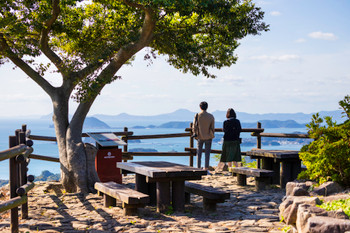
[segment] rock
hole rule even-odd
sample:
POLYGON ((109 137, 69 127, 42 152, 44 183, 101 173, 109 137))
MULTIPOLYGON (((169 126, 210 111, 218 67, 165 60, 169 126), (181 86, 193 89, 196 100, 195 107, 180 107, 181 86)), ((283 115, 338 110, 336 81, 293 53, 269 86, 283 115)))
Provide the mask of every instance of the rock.
MULTIPOLYGON (((335 219, 330 217, 319 216, 315 216, 309 218, 305 227, 303 231, 301 232, 320 233, 328 233, 332 232, 333 233, 343 233, 350 230, 350 220, 339 219, 335 219)), ((299 233, 299 228, 298 231, 299 233)))
POLYGON ((290 224, 295 224, 297 217, 298 206, 305 203, 305 204, 309 204, 313 206, 315 206, 317 204, 321 204, 321 202, 318 197, 303 197, 293 196, 289 196, 285 201, 287 204, 284 205, 285 208, 282 212, 281 209, 282 203, 280 207, 280 215, 281 220, 284 219, 284 222, 289 225, 290 224), (293 200, 292 204, 290 204, 291 202, 291 200, 293 200))
POLYGON ((300 233, 309 232, 305 230, 308 223, 308 219, 311 217, 318 216, 322 216, 331 218, 335 218, 331 221, 337 221, 337 219, 348 219, 348 216, 342 210, 336 211, 326 211, 326 210, 319 207, 308 205, 310 204, 300 204, 297 213, 297 219, 296 224, 298 232, 300 233))
POLYGON ((341 208, 340 210, 334 211, 328 211, 327 214, 330 218, 331 217, 339 219, 349 219, 349 218, 341 208))
MULTIPOLYGON (((295 182, 288 182, 286 185, 286 196, 295 196, 297 195, 293 195, 293 192, 295 188, 297 188, 307 191, 308 187, 305 183, 295 182)), ((301 196, 303 195, 298 195, 301 196)))
POLYGON ((287 197, 286 197, 280 205, 279 208, 280 213, 283 213, 286 208, 292 204, 293 204, 294 198, 295 197, 289 196, 287 197))
POLYGON ((336 195, 326 196, 328 197, 324 197, 321 199, 325 202, 330 202, 335 200, 339 200, 341 199, 345 200, 350 198, 350 194, 334 194, 336 195))
POLYGON ((309 192, 305 189, 301 187, 294 187, 294 189, 292 191, 291 196, 309 196, 309 192))
POLYGON ((298 209, 297 213, 297 217, 296 226, 299 233, 303 233, 305 232, 305 228, 307 224, 308 219, 313 216, 325 216, 327 215, 327 211, 321 208, 307 204, 301 204, 298 209))
POLYGON ((335 193, 339 193, 343 191, 343 189, 338 183, 331 181, 327 182, 326 182, 321 185, 313 190, 312 193, 313 195, 317 195, 328 196, 335 193))

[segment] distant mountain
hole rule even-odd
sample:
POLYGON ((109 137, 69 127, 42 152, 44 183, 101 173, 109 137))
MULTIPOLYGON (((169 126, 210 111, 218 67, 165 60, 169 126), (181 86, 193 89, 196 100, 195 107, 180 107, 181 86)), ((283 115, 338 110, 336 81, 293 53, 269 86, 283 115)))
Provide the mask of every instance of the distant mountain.
POLYGON ((37 176, 36 176, 34 181, 53 181, 60 180, 60 174, 54 174, 47 170, 43 170, 45 171, 42 171, 41 175, 37 176))
MULTIPOLYGON (((300 124, 293 120, 287 120, 283 121, 275 120, 262 120, 260 122, 263 128, 305 128, 305 124, 300 124)), ((245 128, 256 128, 258 124, 254 123, 242 123, 242 127, 245 128)))
MULTIPOLYGON (((97 120, 104 122, 109 127, 101 126, 101 128, 119 127, 150 126, 154 127, 155 125, 164 124, 170 122, 192 122, 196 112, 193 112, 186 109, 179 109, 174 112, 163 114, 149 116, 135 115, 131 115, 126 113, 122 113, 117 115, 111 115, 97 114, 87 117, 84 127, 88 128, 92 126, 96 127, 100 127, 97 120)), ((304 124, 310 122, 314 113, 307 114, 303 113, 276 113, 256 114, 241 112, 237 112, 237 118, 243 123, 253 123, 265 121, 267 120, 272 121, 276 120, 281 121, 293 120, 299 124, 304 124)), ((338 122, 343 122, 345 118, 342 118, 341 110, 337 110, 333 111, 319 111, 321 117, 326 116, 331 116, 338 122)), ((226 118, 226 111, 218 111, 220 110, 212 112, 217 122, 223 122, 226 118)), ((52 119, 52 114, 41 117, 41 119, 52 119)))
POLYGON ((192 122, 183 121, 185 122, 175 121, 171 121, 173 122, 168 122, 160 125, 156 128, 182 128, 184 129, 190 127, 190 123, 192 122))
POLYGON ((141 122, 145 123, 152 122, 157 122, 164 123, 170 121, 192 121, 195 113, 185 109, 180 109, 171 113, 155 115, 151 116, 131 115, 130 115, 126 113, 122 113, 118 115, 106 115, 100 114, 92 115, 95 117, 110 124, 117 122, 141 122))
MULTIPOLYGON (((87 117, 84 122, 84 126, 82 126, 86 129, 107 129, 112 128, 109 125, 104 122, 100 120, 95 117, 87 117)), ((54 125, 52 124, 48 127, 53 128, 54 128, 54 125)))
POLYGON ((112 128, 104 122, 100 120, 95 117, 87 117, 84 122, 84 128, 95 129, 107 129, 112 128))
POLYGON ((0 178, 0 187, 1 187, 9 183, 9 180, 1 180, 0 178))
MULTIPOLYGON (((126 123, 135 124, 131 126, 140 125, 144 126, 157 123, 163 124, 169 122, 192 122, 196 112, 194 112, 184 109, 180 109, 171 113, 150 116, 132 115, 124 113, 117 115, 108 115, 98 114, 93 116, 113 126, 117 124, 126 123)), ((313 113, 308 114, 302 113, 277 113, 255 114, 248 113, 242 112, 237 112, 237 118, 242 122, 246 123, 267 120, 271 121, 276 120, 282 121, 293 120, 300 124, 304 124, 310 122, 312 117, 313 113)), ((337 110, 335 111, 320 111, 320 116, 332 116, 334 120, 341 122, 344 120, 341 116, 341 110, 337 110)), ((217 122, 223 122, 226 118, 226 111, 215 111, 211 113, 213 114, 217 122)))
MULTIPOLYGON (((314 113, 307 114, 303 113, 274 113, 258 114, 254 114, 241 112, 237 112, 237 118, 242 122, 254 122, 266 120, 281 120, 279 121, 293 120, 299 123, 303 123, 304 124, 310 122, 313 114, 316 114, 314 113)), ((332 116, 334 120, 335 120, 339 122, 345 121, 344 120, 341 115, 342 110, 338 110, 334 111, 320 111, 319 113, 321 117, 328 116, 332 116)), ((216 120, 219 121, 225 121, 226 111, 214 111, 213 114, 216 120)))
MULTIPOLYGON (((262 120, 261 123, 263 128, 304 128, 306 124, 300 124, 293 120, 280 121, 278 120, 262 120)), ((181 121, 173 121, 165 123, 157 126, 152 125, 146 126, 137 126, 131 127, 131 129, 135 129, 156 128, 173 128, 184 129, 189 127, 191 122, 187 121, 179 122, 181 121)), ((245 128, 256 128, 257 124, 255 122, 253 123, 242 123, 242 127, 245 128)), ((215 122, 215 127, 218 128, 222 128, 223 126, 223 122, 215 122)))

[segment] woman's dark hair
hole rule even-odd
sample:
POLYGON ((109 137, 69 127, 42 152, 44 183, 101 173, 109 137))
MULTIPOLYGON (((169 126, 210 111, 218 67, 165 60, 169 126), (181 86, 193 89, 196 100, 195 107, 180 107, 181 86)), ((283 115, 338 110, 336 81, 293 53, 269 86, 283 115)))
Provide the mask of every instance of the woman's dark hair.
POLYGON ((230 108, 227 110, 226 117, 227 118, 232 118, 236 119, 236 114, 234 110, 235 109, 230 108))
POLYGON ((202 102, 201 102, 199 106, 200 106, 200 109, 205 110, 207 110, 208 106, 208 103, 204 101, 202 102))

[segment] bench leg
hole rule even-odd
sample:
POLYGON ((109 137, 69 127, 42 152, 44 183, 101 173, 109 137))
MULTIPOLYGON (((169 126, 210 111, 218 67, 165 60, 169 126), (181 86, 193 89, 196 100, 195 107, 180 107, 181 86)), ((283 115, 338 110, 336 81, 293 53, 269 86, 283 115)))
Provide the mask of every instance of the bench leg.
POLYGON ((146 176, 140 175, 141 174, 136 174, 135 177, 135 190, 140 192, 142 193, 149 194, 148 185, 146 182, 146 176))
POLYGON ((237 174, 237 179, 238 185, 243 186, 247 185, 246 184, 246 175, 242 174, 237 174))
POLYGON ((216 211, 216 206, 217 202, 214 200, 203 197, 203 209, 206 211, 212 212, 216 211))
POLYGON ((190 204, 191 202, 191 194, 187 192, 185 192, 185 204, 190 204))
POLYGON ((170 206, 170 182, 156 182, 157 194, 157 212, 163 212, 167 211, 169 206, 170 206))
POLYGON ((138 214, 138 208, 140 207, 144 207, 144 204, 130 204, 124 203, 122 204, 124 216, 137 216, 138 214))
POLYGON ((282 161, 282 170, 280 180, 280 185, 282 189, 284 189, 287 183, 287 182, 292 181, 292 163, 288 161, 282 161))
POLYGON ((112 206, 116 206, 116 199, 106 194, 103 195, 104 199, 104 206, 107 207, 112 206))
POLYGON ((172 181, 172 204, 174 211, 183 212, 184 212, 185 200, 185 189, 184 180, 180 180, 178 181, 172 181))
POLYGON ((270 185, 271 178, 269 177, 255 177, 255 185, 256 191, 258 191, 266 189, 267 185, 270 185))
POLYGON ((102 192, 98 190, 97 191, 97 195, 103 197, 103 192, 102 192))
POLYGON ((149 193, 148 193, 150 197, 150 205, 152 206, 156 206, 157 202, 156 185, 156 183, 148 183, 148 189, 149 193))

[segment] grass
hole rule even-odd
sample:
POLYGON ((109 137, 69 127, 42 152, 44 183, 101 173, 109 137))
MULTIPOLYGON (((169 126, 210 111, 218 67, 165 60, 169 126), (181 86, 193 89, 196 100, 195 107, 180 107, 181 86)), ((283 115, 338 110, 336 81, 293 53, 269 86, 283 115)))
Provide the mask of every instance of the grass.
POLYGON ((336 200, 329 202, 325 202, 320 205, 316 205, 319 207, 324 209, 328 211, 336 211, 342 209, 345 213, 350 219, 350 198, 346 199, 336 200))

